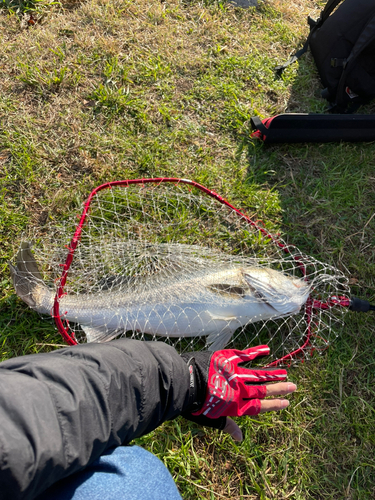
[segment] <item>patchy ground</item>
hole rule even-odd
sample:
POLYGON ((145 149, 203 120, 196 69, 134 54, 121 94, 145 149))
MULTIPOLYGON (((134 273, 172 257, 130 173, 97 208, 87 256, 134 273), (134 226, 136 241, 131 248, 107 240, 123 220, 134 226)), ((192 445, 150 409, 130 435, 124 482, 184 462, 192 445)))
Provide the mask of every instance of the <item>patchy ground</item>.
MULTIPOLYGON (((0 312, 0 343, 2 360, 17 354, 49 350, 62 343, 51 322, 43 321, 16 298, 10 279, 7 262, 12 259, 23 232, 29 226, 40 228, 78 208, 93 187, 103 182, 123 178, 169 176, 188 177, 210 187, 275 230, 281 230, 287 240, 322 261, 332 263, 350 276, 353 294, 375 302, 374 207, 375 203, 374 144, 308 144, 265 147, 250 138, 249 118, 255 114, 262 118, 283 112, 323 112, 327 105, 320 97, 320 83, 310 54, 288 69, 280 80, 272 70, 302 44, 308 32, 307 14, 317 15, 324 2, 307 1, 259 0, 257 7, 242 9, 223 1, 189 1, 101 0, 61 2, 0 0, 0 312)), ((289 371, 299 388, 287 412, 242 420, 246 439, 240 446, 218 433, 176 420, 139 441, 166 462, 185 498, 276 499, 367 499, 375 496, 374 318, 349 314, 336 342, 325 354, 289 371)), ((370 106, 362 112, 374 112, 370 106)))

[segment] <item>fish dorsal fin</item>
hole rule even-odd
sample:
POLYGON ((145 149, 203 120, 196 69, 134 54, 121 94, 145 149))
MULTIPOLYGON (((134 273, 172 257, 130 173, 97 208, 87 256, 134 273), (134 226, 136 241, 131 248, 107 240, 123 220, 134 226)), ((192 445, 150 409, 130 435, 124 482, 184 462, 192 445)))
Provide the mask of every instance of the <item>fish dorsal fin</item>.
POLYGON ((211 291, 220 295, 230 295, 231 298, 235 298, 237 299, 241 298, 246 294, 246 290, 242 287, 228 284, 224 284, 221 283, 217 284, 212 284, 207 286, 207 288, 211 291))

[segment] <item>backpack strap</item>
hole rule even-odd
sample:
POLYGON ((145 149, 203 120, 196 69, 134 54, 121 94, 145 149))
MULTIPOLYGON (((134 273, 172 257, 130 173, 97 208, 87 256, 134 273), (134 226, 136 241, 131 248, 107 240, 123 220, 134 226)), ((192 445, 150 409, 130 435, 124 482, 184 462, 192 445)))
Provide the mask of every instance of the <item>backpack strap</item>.
MULTIPOLYGON (((350 54, 343 64, 343 69, 338 85, 336 95, 336 101, 335 105, 333 109, 337 108, 339 111, 344 101, 344 97, 346 90, 346 79, 347 75, 350 71, 352 66, 355 62, 360 53, 375 39, 375 14, 369 21, 362 32, 360 36, 357 40, 350 54)), ((354 108, 350 107, 349 112, 353 112, 353 108, 355 110, 362 104, 366 102, 365 100, 358 101, 358 105, 354 108)))
POLYGON ((284 70, 289 66, 298 60, 308 49, 311 34, 313 31, 311 28, 308 38, 307 38, 305 43, 302 48, 297 51, 294 55, 290 57, 290 59, 283 64, 279 65, 274 68, 275 71, 278 76, 281 76, 284 70))
POLYGON ((328 1, 320 15, 318 19, 314 21, 309 15, 308 19, 308 23, 310 27, 310 32, 302 48, 295 52, 294 56, 291 56, 289 60, 283 64, 276 67, 274 69, 277 75, 280 76, 285 69, 299 59, 308 49, 310 40, 312 33, 320 27, 326 20, 337 6, 342 0, 328 0, 328 1))

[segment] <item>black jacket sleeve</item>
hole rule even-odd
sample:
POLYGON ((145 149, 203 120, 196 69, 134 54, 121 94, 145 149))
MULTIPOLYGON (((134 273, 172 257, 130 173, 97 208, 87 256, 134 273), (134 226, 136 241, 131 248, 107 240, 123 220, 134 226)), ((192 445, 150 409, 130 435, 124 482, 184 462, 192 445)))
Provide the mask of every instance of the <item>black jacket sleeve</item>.
POLYGON ((16 358, 0 363, 0 499, 32 499, 57 481, 82 469, 100 456, 107 448, 126 443, 153 430, 163 422, 189 410, 189 373, 186 363, 172 347, 160 342, 144 342, 124 339, 104 344, 87 344, 63 349, 46 354, 32 355, 16 358))

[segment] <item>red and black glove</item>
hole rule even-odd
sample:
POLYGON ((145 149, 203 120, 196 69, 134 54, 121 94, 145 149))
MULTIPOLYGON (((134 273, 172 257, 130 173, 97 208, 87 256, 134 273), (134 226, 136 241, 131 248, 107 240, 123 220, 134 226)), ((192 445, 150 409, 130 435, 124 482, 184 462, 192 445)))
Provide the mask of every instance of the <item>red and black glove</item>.
POLYGON ((268 346, 263 345, 247 349, 243 351, 230 349, 213 352, 200 352, 186 353, 181 356, 187 361, 190 375, 190 404, 189 412, 183 414, 184 417, 199 424, 221 429, 225 428, 227 416, 257 415, 261 409, 261 399, 265 398, 267 389, 265 383, 272 382, 280 382, 285 380, 287 376, 286 370, 277 368, 247 368, 239 365, 243 363, 248 363, 261 356, 268 356, 270 351, 268 346))

